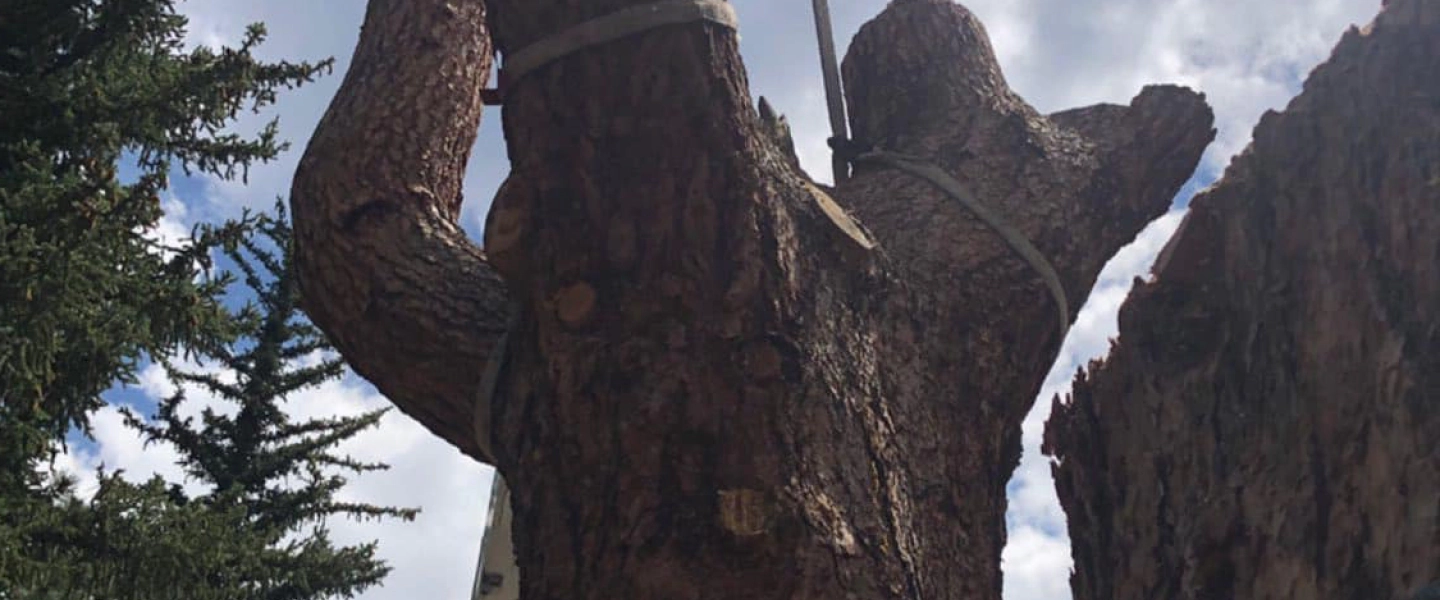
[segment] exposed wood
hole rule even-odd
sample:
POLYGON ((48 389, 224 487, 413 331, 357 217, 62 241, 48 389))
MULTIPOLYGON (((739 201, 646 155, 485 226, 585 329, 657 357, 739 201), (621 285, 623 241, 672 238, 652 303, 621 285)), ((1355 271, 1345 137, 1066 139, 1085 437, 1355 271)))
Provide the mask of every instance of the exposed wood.
POLYGON ((1120 314, 1120 337, 1109 358, 1078 379, 1070 402, 1057 402, 1045 435, 1073 543, 1075 600, 1253 600, 1277 598, 1402 599, 1440 578, 1440 245, 1440 22, 1440 1, 1395 0, 1365 30, 1351 30, 1283 113, 1268 113, 1255 130, 1253 145, 1235 160, 1220 183, 1194 200, 1181 232, 1164 251, 1152 282, 1139 282, 1120 314))

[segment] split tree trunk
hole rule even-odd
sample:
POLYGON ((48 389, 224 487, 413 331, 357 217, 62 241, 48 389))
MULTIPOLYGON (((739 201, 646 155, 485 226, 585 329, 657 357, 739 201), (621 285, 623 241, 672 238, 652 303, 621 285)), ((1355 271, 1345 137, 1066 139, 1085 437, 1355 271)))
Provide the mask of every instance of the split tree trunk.
POLYGON ((1120 338, 1110 357, 1077 380, 1071 403, 1057 403, 1046 433, 1047 450, 1060 460, 1055 472, 1077 563, 1072 581, 1075 600, 1309 599, 1400 600, 1440 577, 1440 296, 1440 1, 1396 0, 1366 30, 1349 32, 1284 113, 1269 113, 1256 128, 1252 147, 1234 161, 1220 184, 1196 198, 1178 236, 1162 254, 1153 281, 1139 284, 1120 314, 1120 338))
MULTIPOLYGON (((465 144, 473 135, 488 45, 477 0, 373 0, 352 69, 302 161, 292 199, 308 308, 354 366, 406 411, 470 454, 494 460, 512 488, 523 596, 530 599, 771 598, 999 598, 1006 483, 1020 456, 1019 427, 1060 343, 1060 325, 1039 277, 956 202, 907 174, 867 167, 837 190, 823 190, 796 170, 752 105, 733 32, 708 23, 670 26, 580 52, 539 69, 507 89, 504 125, 512 166, 486 224, 487 258, 457 238, 453 222, 465 144), (475 407, 475 386, 507 298, 521 308, 495 399, 475 407), (488 450, 457 430, 474 421, 495 443, 488 450)), ((1169 205, 1213 135, 1210 112, 1199 95, 1174 87, 1147 88, 1128 106, 1096 106, 1045 117, 1007 88, 982 28, 970 13, 946 0, 897 0, 858 34, 845 65, 855 132, 889 149, 925 157, 955 175, 1049 256, 1078 308, 1105 260, 1169 205)), ((502 53, 637 1, 490 0, 490 31, 502 53)))

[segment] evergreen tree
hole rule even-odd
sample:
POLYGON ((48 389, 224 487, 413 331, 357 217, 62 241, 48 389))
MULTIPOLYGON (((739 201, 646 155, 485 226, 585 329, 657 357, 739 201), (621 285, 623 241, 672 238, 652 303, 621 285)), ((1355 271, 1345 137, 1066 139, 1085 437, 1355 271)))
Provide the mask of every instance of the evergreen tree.
MULTIPOLYGON (((309 492, 288 495, 240 485, 194 500, 169 481, 128 484, 115 473, 101 473, 94 498, 76 497, 72 480, 46 475, 44 465, 75 427, 87 432, 88 416, 104 403, 101 393, 117 383, 130 383, 145 359, 167 360, 184 348, 223 357, 227 343, 262 313, 231 319, 218 300, 231 279, 210 274, 209 254, 218 244, 238 244, 254 223, 249 219, 198 229, 190 241, 167 246, 146 235, 162 216, 161 199, 173 171, 242 179, 251 164, 271 159, 283 149, 273 122, 253 137, 226 132, 239 111, 270 105, 279 90, 308 82, 331 63, 264 63, 251 54, 264 37, 263 27, 253 25, 236 47, 183 49, 186 22, 170 0, 0 0, 0 153, 0 598, 281 598, 349 594, 384 575, 369 547, 334 549, 325 540, 323 528, 298 537, 297 528, 334 512, 406 514, 333 502, 339 479, 322 475, 319 466, 346 462, 323 454, 324 440, 312 441, 319 455, 291 445, 288 456, 311 477, 309 492)), ((348 422, 310 431, 337 440, 364 425, 348 422)), ((306 376, 292 373, 284 382, 255 385, 283 391, 306 376)), ((270 449, 273 439, 243 442, 270 449)))
POLYGON ((273 103, 277 90, 306 82, 331 65, 329 60, 317 64, 263 63, 251 54, 265 34, 261 25, 251 26, 238 48, 181 50, 186 22, 169 0, 0 0, 0 143, 0 401, 0 456, 9 462, 0 465, 0 485, 34 485, 29 465, 72 427, 85 427, 88 414, 103 404, 99 394, 117 381, 131 382, 143 356, 165 357, 182 344, 208 348, 223 338, 225 322, 215 297, 227 282, 197 278, 212 242, 241 233, 236 224, 211 229, 193 243, 167 248, 143 234, 161 218, 160 197, 172 168, 229 178, 242 176, 251 163, 272 159, 282 148, 273 122, 252 139, 223 131, 241 110, 273 103), (121 176, 122 160, 134 173, 121 176))
POLYGON ((176 502, 176 487, 156 477, 140 485, 127 483, 118 472, 102 474, 98 493, 88 501, 66 494, 52 510, 30 512, 47 520, 28 530, 29 561, 7 566, 8 583, 0 592, 3 599, 88 600, 232 600, 256 598, 250 591, 220 575, 240 568, 254 573, 258 567, 257 553, 265 548, 265 539, 235 527, 244 517, 243 507, 220 507, 176 502))
POLYGON ((290 233, 281 205, 276 206, 278 218, 261 218, 256 225, 258 235, 245 238, 225 251, 256 298, 233 317, 240 338, 233 344, 205 352, 222 368, 218 371, 188 372, 171 368, 171 377, 194 385, 236 408, 232 417, 205 407, 199 421, 181 414, 187 400, 183 390, 160 402, 154 421, 145 421, 127 412, 127 420, 145 433, 148 441, 170 443, 179 449, 187 474, 213 489, 193 499, 174 489, 178 504, 198 503, 224 514, 240 516, 234 527, 264 542, 264 548, 246 564, 216 570, 217 586, 247 590, 246 599, 283 600, 348 597, 380 581, 390 569, 374 556, 375 544, 337 548, 329 539, 323 522, 332 515, 365 518, 398 517, 411 520, 417 511, 341 501, 335 497, 347 480, 335 470, 359 473, 389 468, 382 464, 364 463, 336 453, 336 445, 375 425, 386 410, 373 411, 358 416, 292 421, 280 404, 294 393, 341 376, 345 366, 321 334, 300 314, 298 286, 289 253, 290 233))
POLYGON ((157 477, 141 485, 127 484, 118 473, 101 473, 100 491, 91 501, 82 500, 55 485, 52 510, 31 512, 48 521, 32 529, 29 568, 11 568, 11 586, 0 591, 0 598, 152 600, 166 599, 233 600, 304 600, 352 596, 382 580, 389 570, 375 555, 376 543, 337 547, 327 536, 326 519, 336 516, 413 519, 416 511, 337 500, 336 495, 347 481, 335 471, 360 473, 387 468, 337 454, 335 446, 379 422, 385 410, 345 417, 292 422, 281 405, 291 394, 340 376, 345 368, 323 337, 300 313, 298 291, 289 256, 289 229, 279 205, 277 218, 262 216, 252 222, 250 233, 224 249, 253 299, 227 317, 236 339, 198 354, 215 362, 202 372, 169 368, 171 376, 235 406, 234 415, 204 407, 198 420, 186 415, 184 389, 159 403, 153 421, 123 410, 128 423, 143 432, 148 442, 175 445, 187 474, 206 490, 195 495, 157 477))

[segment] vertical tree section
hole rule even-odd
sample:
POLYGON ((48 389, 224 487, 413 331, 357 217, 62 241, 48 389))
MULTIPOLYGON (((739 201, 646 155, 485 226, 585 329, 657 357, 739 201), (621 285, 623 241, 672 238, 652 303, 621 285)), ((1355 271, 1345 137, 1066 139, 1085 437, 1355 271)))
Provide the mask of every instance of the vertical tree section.
MULTIPOLYGON (((791 169, 751 104, 732 30, 698 23, 663 28, 570 55, 508 83, 504 123, 513 169, 491 209, 486 252, 523 308, 494 412, 496 459, 513 488, 522 595, 535 599, 626 598, 999 598, 1006 483, 1019 457, 1020 426, 1060 341, 1060 325, 1039 278, 955 200, 910 174, 878 167, 862 169, 831 197, 791 169)), ((947 0, 896 1, 859 36, 846 64, 854 96, 863 135, 951 171, 1047 252, 1078 304, 1106 258, 1167 207, 1211 138, 1210 112, 1198 94, 1175 88, 1146 89, 1132 105, 1082 109, 1052 122, 1006 88, 982 28, 972 14, 947 0), (888 94, 910 101, 901 107, 877 101, 888 94), (1103 115, 1114 127, 1086 128, 1103 115)), ((492 1, 496 46, 507 53, 636 1, 579 4, 492 1)))
POLYGON ((1120 339, 1109 359, 1078 378, 1071 403, 1058 402, 1046 433, 1046 451, 1060 461, 1053 471, 1069 521, 1076 565, 1072 582, 1076 600, 1310 598, 1383 599, 1407 597, 1440 575, 1440 218, 1440 3, 1425 0, 1394 1, 1366 30, 1351 30, 1284 113, 1268 113, 1255 130, 1253 146, 1234 161, 1221 184, 1197 198, 1176 239, 1162 253, 1152 282, 1140 282, 1120 315, 1120 339))
MULTIPOLYGON (((855 138, 917 157, 952 175, 986 208, 1033 243, 1056 269, 1074 313, 1084 302, 1102 266, 1150 220, 1164 213, 1214 135, 1212 113, 1198 93, 1173 86, 1147 86, 1127 105, 1098 105, 1043 116, 1008 87, 982 24, 971 12, 947 0, 898 0, 857 33, 843 64, 855 138)), ((1006 487, 1021 456, 1021 425, 1059 349, 1062 328, 1040 275, 969 209, 922 178, 882 165, 861 163, 836 197, 872 230, 913 294, 903 319, 885 329, 887 368, 896 382, 895 445, 911 459, 905 470, 916 487, 914 504, 925 519, 915 552, 926 566, 927 597, 1000 598, 1000 555, 1005 543, 1006 487)))

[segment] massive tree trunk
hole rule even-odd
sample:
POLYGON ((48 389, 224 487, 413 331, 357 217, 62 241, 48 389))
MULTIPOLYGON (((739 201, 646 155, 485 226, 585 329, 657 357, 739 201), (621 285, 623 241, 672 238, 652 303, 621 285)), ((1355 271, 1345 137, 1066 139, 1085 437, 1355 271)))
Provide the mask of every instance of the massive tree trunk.
POLYGON ((1304 599, 1399 600, 1440 577, 1440 244, 1440 1, 1396 0, 1366 29, 1349 32, 1284 113, 1267 114, 1255 131, 1253 146, 1233 162, 1220 184, 1196 198, 1180 232, 1162 254, 1152 282, 1139 283, 1120 315, 1120 337, 1109 358, 1078 379, 1070 403, 1057 402, 1046 436, 1073 544, 1075 600, 1304 599))
MULTIPOLYGON (((372 0, 355 62, 301 162, 292 199, 308 310, 360 373, 445 440, 498 466, 512 488, 523 597, 532 599, 693 598, 999 598, 1006 483, 1019 458, 1019 426, 1055 354, 1063 329, 1039 276, 958 203, 923 181, 889 168, 865 166, 836 190, 817 186, 785 155, 752 104, 733 31, 711 23, 672 25, 580 51, 506 84, 504 126, 512 167, 487 219, 487 256, 464 243, 453 224, 465 149, 475 130, 491 34, 502 54, 638 1, 489 0, 489 25, 478 0, 372 0), (480 373, 509 302, 519 306, 496 396, 477 404, 480 373), (466 432, 473 421, 489 445, 466 432)), ((964 9, 945 0, 896 0, 856 38, 844 65, 854 131, 888 149, 918 155, 953 174, 1049 257, 1074 308, 1082 303, 1103 262, 1170 203, 1213 135, 1211 113, 1198 94, 1174 87, 1146 88, 1127 106, 1100 106, 1041 116, 1007 88, 981 25, 964 9)))

